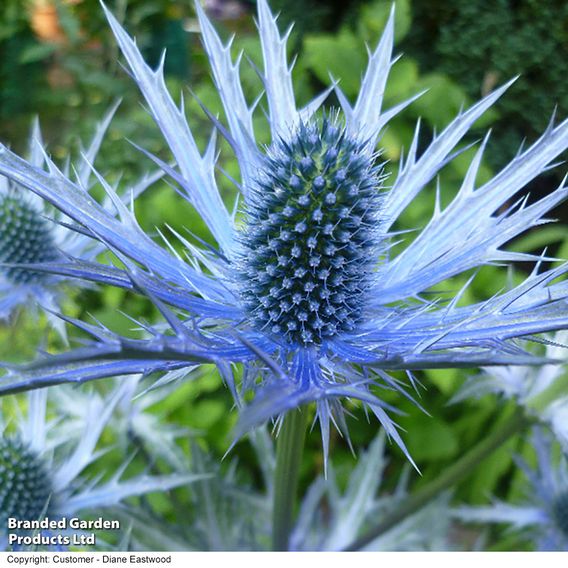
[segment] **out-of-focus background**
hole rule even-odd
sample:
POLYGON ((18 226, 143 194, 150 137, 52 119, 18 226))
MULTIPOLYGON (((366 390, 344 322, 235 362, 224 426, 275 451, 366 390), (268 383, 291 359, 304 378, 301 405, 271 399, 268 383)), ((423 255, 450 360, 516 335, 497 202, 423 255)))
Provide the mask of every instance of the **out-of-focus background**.
MULTIPOLYGON (((396 0, 396 53, 404 55, 393 68, 385 99, 387 108, 427 88, 427 92, 391 123, 380 142, 385 160, 396 163, 402 148, 408 148, 417 118, 423 118, 423 142, 442 129, 461 109, 517 74, 522 77, 479 123, 463 145, 477 141, 490 126, 493 131, 479 179, 484 181, 514 156, 523 140, 532 141, 545 129, 555 108, 560 119, 568 115, 568 3, 562 0, 396 0)), ((38 116, 50 154, 59 164, 80 152, 80 141, 88 141, 98 122, 117 99, 122 101, 97 161, 98 170, 124 187, 153 167, 126 139, 168 159, 166 144, 144 109, 134 83, 120 65, 118 51, 97 0, 2 0, 0 8, 0 139, 24 154, 33 118, 38 116)), ((298 54, 294 69, 297 97, 303 104, 329 84, 331 73, 349 98, 356 97, 367 57, 366 46, 376 44, 392 4, 391 0, 271 0, 273 10, 281 12, 281 30, 295 22, 290 41, 290 55, 298 54)), ((204 146, 212 129, 194 97, 223 116, 201 43, 191 0, 106 0, 108 6, 136 38, 148 62, 157 65, 163 49, 167 49, 166 72, 168 83, 176 97, 183 91, 194 132, 204 146)), ((386 392, 380 394, 408 414, 399 418, 410 451, 423 473, 413 482, 418 486, 433 478, 488 430, 511 414, 512 408, 493 397, 448 406, 448 402, 469 373, 446 369, 419 374, 425 388, 419 394, 428 416, 397 394, 386 392)), ((166 421, 199 431, 199 441, 217 462, 228 448, 237 413, 228 392, 215 372, 207 368, 201 378, 187 382, 155 409, 166 421)), ((241 74, 250 102, 262 88, 253 64, 262 64, 254 21, 255 0, 205 0, 204 6, 224 38, 236 33, 233 53, 245 49, 241 74)), ((149 319, 156 315, 152 307, 132 294, 110 288, 72 293, 65 310, 79 318, 90 314, 117 331, 128 333, 133 324, 118 312, 149 319)), ((494 454, 457 491, 458 499, 480 504, 492 493, 506 499, 519 493, 519 475, 511 459, 512 450, 525 453, 525 441, 517 438, 494 454)), ((169 225, 182 233, 188 229, 205 240, 209 238, 193 210, 163 181, 140 197, 135 211, 148 233, 169 225)), ((22 313, 0 328, 0 358, 29 358, 39 346, 43 329, 22 313)), ((568 258, 567 207, 557 210, 558 222, 529 233, 509 246, 526 251, 542 251, 545 246, 562 258, 568 258)), ((506 285, 504 268, 488 267, 480 272, 462 301, 482 300, 506 285)), ((439 180, 444 204, 454 195, 472 157, 471 148, 444 170, 439 180)), ((405 213, 400 228, 419 228, 426 223, 433 209, 434 190, 422 192, 405 213)), ((354 448, 366 447, 379 427, 355 404, 349 424, 354 448)), ((355 462, 345 441, 335 435, 330 455, 340 481, 347 478, 355 462)), ((309 436, 303 475, 304 484, 322 469, 321 444, 316 429, 309 436)), ((258 479, 258 465, 245 441, 232 452, 240 458, 241 473, 253 483, 258 479)), ((531 195, 542 195, 560 185, 564 168, 558 167, 530 186, 531 195)), ((488 541, 495 549, 520 548, 526 545, 498 529, 493 529, 488 541)), ((393 447, 387 478, 394 487, 406 459, 393 447)), ((238 167, 223 143, 219 160, 224 170, 238 178, 238 167)), ((268 131, 261 100, 255 127, 261 141, 268 142, 268 131)), ((234 202, 235 190, 230 181, 219 176, 228 204, 234 202)), ((450 289, 460 289, 470 274, 448 283, 450 289)), ((455 538, 463 543, 478 537, 463 530, 455 538)), ((110 453, 107 464, 122 457, 110 453)), ((165 500, 159 506, 172 516, 165 500)), ((57 339, 50 339, 50 347, 58 349, 57 339)))

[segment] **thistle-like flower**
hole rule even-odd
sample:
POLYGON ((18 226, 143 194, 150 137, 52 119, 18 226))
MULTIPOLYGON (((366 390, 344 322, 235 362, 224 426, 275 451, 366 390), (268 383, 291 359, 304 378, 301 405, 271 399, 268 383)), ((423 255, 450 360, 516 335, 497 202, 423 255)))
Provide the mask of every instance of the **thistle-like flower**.
POLYGON ((486 523, 501 523, 510 525, 511 529, 520 531, 539 551, 568 551, 568 463, 564 454, 559 462, 555 462, 551 435, 536 429, 532 438, 537 457, 537 468, 533 469, 525 462, 519 459, 518 463, 525 474, 527 481, 526 502, 516 505, 497 501, 490 507, 462 507, 455 510, 455 515, 464 521, 486 523))
MULTIPOLYGON (((16 421, 7 419, 15 412, 8 413, 7 404, 0 416, 0 551, 14 544, 8 541, 8 534, 32 535, 34 533, 7 528, 9 518, 19 521, 36 521, 45 516, 53 520, 64 518, 79 517, 117 506, 126 499, 157 491, 164 491, 202 479, 204 475, 194 475, 187 472, 160 476, 140 475, 123 479, 124 470, 128 462, 108 479, 102 482, 87 475, 86 468, 100 457, 99 439, 112 416, 117 404, 125 396, 125 389, 122 385, 106 397, 92 397, 82 406, 83 412, 81 418, 66 420, 50 420, 48 416, 48 389, 32 392, 27 396, 27 414, 19 408, 15 410, 16 421)), ((62 544, 49 540, 52 535, 42 534, 45 539, 42 543, 48 546, 62 544)), ((65 537, 66 530, 60 534, 65 537)))
MULTIPOLYGON (((67 225, 73 220, 49 206, 45 201, 18 184, 0 175, 0 319, 8 319, 19 306, 25 306, 35 313, 38 307, 45 309, 47 320, 66 339, 65 327, 62 321, 53 314, 61 309, 61 302, 65 296, 64 284, 69 284, 69 280, 61 276, 16 265, 32 265, 63 260, 67 257, 79 258, 86 261, 93 261, 105 248, 100 242, 96 242, 89 236, 70 229, 67 225)), ((117 109, 116 104, 98 126, 90 144, 84 149, 80 161, 74 166, 76 184, 87 192, 93 188, 94 171, 91 164, 95 160, 106 132, 117 109)), ((36 168, 43 169, 46 160, 39 123, 36 121, 32 130, 29 146, 29 162, 36 168)), ((142 192, 164 174, 158 172, 141 180, 122 197, 125 203, 142 192)), ((108 198, 103 205, 109 213, 114 214, 115 209, 108 198)), ((69 168, 68 164, 65 169, 67 175, 69 168)))
POLYGON ((196 2, 204 44, 229 127, 210 115, 215 127, 230 143, 240 167, 239 204, 231 214, 217 187, 215 137, 201 154, 182 107, 177 107, 165 86, 162 64, 155 72, 146 65, 134 42, 107 10, 108 20, 149 108, 177 163, 174 168, 145 151, 180 187, 179 192, 197 209, 218 245, 213 249, 178 235, 187 256, 183 257, 159 245, 141 230, 134 216, 100 174, 96 176, 119 212, 118 220, 47 160, 47 173, 1 147, 0 172, 44 198, 75 221, 79 231, 106 245, 121 261, 123 268, 76 260, 44 264, 44 270, 135 290, 153 300, 168 325, 145 326, 150 335, 143 339, 128 339, 100 326, 78 321, 71 322, 93 336, 93 342, 77 351, 42 358, 28 367, 10 368, 0 387, 2 394, 53 384, 84 381, 128 373, 176 372, 204 362, 216 363, 240 406, 245 392, 255 390, 253 402, 241 410, 237 435, 299 406, 315 402, 326 455, 331 422, 347 431, 341 399, 359 399, 376 415, 390 437, 407 452, 390 414, 397 411, 378 396, 377 387, 406 391, 390 371, 405 370, 411 383, 414 369, 536 363, 546 361, 525 351, 516 339, 568 327, 568 285, 557 279, 568 271, 568 266, 542 271, 538 268, 521 284, 477 304, 460 306, 463 290, 450 299, 432 294, 433 288, 448 279, 486 264, 543 259, 505 251, 503 245, 522 232, 543 222, 543 216, 568 195, 564 186, 536 202, 514 201, 515 195, 568 147, 568 121, 553 125, 490 181, 477 188, 476 177, 488 139, 483 140, 452 203, 443 210, 437 198, 432 219, 401 253, 393 255, 393 227, 402 212, 456 154, 456 147, 476 120, 507 90, 508 83, 460 114, 419 154, 419 127, 395 179, 386 181, 376 147, 385 125, 412 100, 382 112, 382 98, 393 59, 393 14, 371 58, 354 105, 335 84, 302 109, 297 108, 284 38, 265 0, 258 0, 258 26, 264 61, 263 81, 272 141, 265 149, 256 144, 252 118, 255 106, 247 103, 239 78, 239 67, 196 2), (333 89, 342 108, 318 114, 318 110, 333 89), (239 382, 233 376, 234 364, 242 364, 239 382))
MULTIPOLYGON (((4 177, 0 177, 0 261, 3 265, 0 269, 0 319, 7 319, 19 305, 38 303, 52 310, 56 310, 58 298, 54 287, 49 284, 62 279, 45 273, 36 272, 13 266, 18 263, 34 263, 58 260, 60 256, 56 243, 58 239, 57 228, 45 218, 44 201, 4 177)), ((29 155, 30 163, 41 168, 44 163, 39 128, 37 121, 32 132, 29 155)), ((60 322, 57 322, 59 329, 64 330, 60 322)))
MULTIPOLYGON (((175 381, 169 385, 156 387, 155 380, 150 387, 145 385, 140 375, 116 377, 116 382, 120 384, 122 394, 108 423, 109 428, 117 439, 117 446, 126 454, 133 445, 154 461, 162 460, 172 469, 179 472, 187 470, 187 458, 178 443, 179 439, 194 434, 190 430, 168 422, 165 416, 155 410, 177 387, 175 381)), ((57 397, 57 408, 69 420, 81 421, 84 407, 88 407, 94 397, 104 406, 104 396, 90 390, 72 389, 61 389, 57 397)))

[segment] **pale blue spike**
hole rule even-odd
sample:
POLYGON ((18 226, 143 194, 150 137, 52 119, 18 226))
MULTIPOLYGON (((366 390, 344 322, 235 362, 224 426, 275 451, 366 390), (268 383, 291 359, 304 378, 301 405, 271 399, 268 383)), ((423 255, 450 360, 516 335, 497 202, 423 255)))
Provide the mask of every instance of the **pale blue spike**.
POLYGON ((88 168, 88 174, 86 175, 94 174, 97 180, 105 191, 106 195, 113 205, 120 220, 127 226, 139 229, 139 225, 136 221, 134 216, 122 199, 118 195, 115 188, 109 185, 107 181, 102 176, 94 167, 86 155, 82 155, 85 168, 88 168))
MULTIPOLYGON (((568 195, 562 186, 556 191, 532 205, 511 213, 501 214, 501 218, 491 216, 506 204, 518 190, 541 172, 543 167, 568 146, 568 120, 540 139, 491 180, 474 191, 474 184, 483 151, 487 142, 487 136, 472 162, 460 191, 455 199, 440 215, 435 217, 408 248, 396 258, 384 272, 377 288, 379 295, 392 301, 392 296, 385 290, 397 290, 401 297, 414 291, 404 283, 412 282, 416 292, 427 288, 468 269, 495 260, 494 255, 497 248, 524 231, 539 220, 546 212, 565 199, 568 195), (431 271, 430 264, 436 259, 443 259, 443 263, 439 261, 437 271, 431 271)), ((403 174, 414 169, 406 163, 408 168, 403 174)))
POLYGON ((331 415, 328 400, 321 400, 316 402, 317 410, 312 426, 312 430, 316 420, 318 420, 320 425, 320 433, 322 445, 322 450, 324 462, 323 466, 324 470, 324 477, 327 478, 328 468, 329 447, 330 437, 330 419, 331 415))
POLYGON ((336 88, 336 84, 334 83, 329 87, 313 99, 299 111, 300 121, 306 124, 314 114, 321 106, 328 97, 336 88))
POLYGON ((252 118, 252 111, 253 107, 249 107, 244 96, 239 75, 240 62, 242 58, 242 51, 238 56, 236 62, 232 62, 230 51, 233 38, 224 47, 198 0, 195 5, 201 28, 204 45, 210 60, 216 85, 228 120, 231 134, 235 141, 234 148, 243 180, 242 186, 246 196, 252 182, 259 157, 259 153, 256 147, 252 118))
POLYGON ((32 129, 29 142, 29 160, 32 165, 39 168, 42 168, 44 164, 44 144, 40 125, 39 118, 35 117, 32 123, 32 129))
POLYGON ((77 176, 77 181, 79 185, 87 189, 89 188, 89 182, 92 171, 92 164, 94 163, 106 133, 114 116, 120 105, 121 101, 119 100, 114 103, 101 122, 97 126, 96 131, 87 149, 82 153, 84 158, 78 169, 77 176))
POLYGON ((391 108, 381 114, 378 121, 376 129, 378 135, 390 121, 393 118, 414 102, 428 92, 428 89, 424 89, 416 94, 391 108))
POLYGON ((287 63, 286 44, 287 33, 282 39, 279 33, 275 18, 272 14, 266 0, 258 0, 258 27, 262 48, 264 64, 264 71, 263 76, 265 89, 269 107, 271 131, 273 140, 281 136, 287 137, 298 126, 300 117, 297 110, 290 69, 287 63))
POLYGON ((477 275, 477 272, 470 276, 466 282, 452 299, 448 305, 446 309, 446 314, 452 313, 455 309, 457 305, 477 275))
POLYGON ((101 400, 91 399, 86 411, 85 422, 85 426, 80 444, 78 444, 75 450, 67 459, 65 465, 58 470, 53 481, 55 490, 60 491, 71 485, 80 472, 95 459, 94 452, 100 437, 109 420, 116 406, 123 394, 120 388, 103 404, 101 400))
POLYGON ((436 181, 436 190, 435 199, 434 212, 432 218, 435 219, 439 217, 441 213, 442 210, 441 205, 441 195, 440 182, 439 177, 436 181))
POLYGON ((47 396, 48 392, 45 388, 44 390, 38 390, 28 393, 28 404, 29 404, 23 439, 24 442, 28 444, 31 450, 39 453, 45 446, 48 430, 46 418, 47 418, 47 396))
POLYGON ((389 439, 393 439, 402 451, 408 460, 416 470, 420 474, 420 470, 410 455, 408 450, 396 428, 396 424, 394 423, 383 409, 376 405, 371 405, 371 410, 376 416, 383 427, 389 439))
POLYGON ((163 72, 163 57, 157 70, 153 71, 144 61, 135 43, 123 29, 103 3, 102 6, 116 38, 155 120, 162 132, 176 160, 182 176, 186 181, 184 186, 192 203, 201 215, 213 235, 223 250, 231 250, 233 243, 233 226, 215 183, 213 165, 201 156, 185 117, 173 101, 166 87, 163 72))
POLYGON ((70 497, 67 502, 66 508, 71 514, 84 510, 90 510, 117 505, 129 497, 139 496, 154 492, 166 492, 174 488, 206 479, 211 476, 207 474, 173 474, 161 476, 139 476, 119 482, 113 480, 70 497))
POLYGON ((388 230, 406 207, 436 174, 445 163, 445 159, 478 118, 509 88, 516 79, 515 78, 490 94, 452 121, 439 136, 435 138, 417 161, 413 163, 407 159, 406 169, 399 174, 394 185, 385 202, 385 230, 388 230))
POLYGON ((335 517, 335 522, 326 535, 324 542, 321 546, 321 550, 340 550, 346 547, 355 540, 366 521, 367 513, 372 505, 381 484, 387 461, 384 455, 385 445, 385 437, 382 432, 371 444, 366 452, 361 455, 350 477, 344 494, 338 498, 338 505, 335 517))
MULTIPOLYGON (((370 55, 367 70, 363 79, 357 100, 353 108, 353 112, 350 120, 347 124, 347 129, 351 134, 359 136, 364 139, 371 139, 375 140, 379 132, 379 123, 383 98, 387 80, 391 66, 391 60, 394 37, 394 3, 377 49, 370 55)), ((376 145, 372 141, 371 146, 376 145)))
POLYGON ((467 195, 473 192, 475 188, 475 184, 485 149, 490 138, 491 131, 489 130, 485 136, 469 167, 459 192, 459 194, 467 195))
POLYGON ((400 173, 404 173, 415 165, 421 125, 421 119, 419 118, 416 123, 413 138, 409 149, 407 154, 404 168, 400 167, 400 173))

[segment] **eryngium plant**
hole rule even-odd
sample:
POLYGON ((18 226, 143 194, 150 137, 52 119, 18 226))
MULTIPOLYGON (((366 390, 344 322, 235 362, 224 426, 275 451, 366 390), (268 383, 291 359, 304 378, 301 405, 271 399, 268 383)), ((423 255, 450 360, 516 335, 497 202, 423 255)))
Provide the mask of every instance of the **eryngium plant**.
MULTIPOLYGON (((0 551, 17 546, 9 541, 9 535, 32 536, 35 532, 9 528, 9 519, 21 522, 24 528, 46 516, 52 520, 90 515, 112 510, 131 498, 154 492, 162 492, 200 480, 205 476, 186 472, 163 475, 146 475, 124 476, 128 460, 115 471, 108 471, 109 478, 104 480, 89 473, 89 466, 106 452, 98 446, 102 435, 122 399, 131 387, 123 383, 107 395, 76 398, 76 405, 81 405, 81 418, 75 418, 64 412, 60 405, 57 418, 51 419, 48 410, 48 396, 55 393, 47 389, 27 394, 27 412, 18 407, 16 413, 9 413, 6 398, 0 408, 0 551)), ((61 548, 61 535, 46 534, 40 534, 39 542, 43 546, 61 548)), ((76 391, 70 391, 64 396, 72 398, 76 391)), ((71 535, 71 529, 62 532, 71 535)))
POLYGON ((522 407, 527 415, 539 420, 547 425, 566 451, 568 451, 568 368, 566 364, 566 348, 568 336, 565 330, 547 338, 546 357, 552 362, 563 361, 564 365, 556 363, 539 366, 503 366, 483 369, 483 374, 470 377, 453 397, 452 402, 459 402, 472 397, 479 398, 490 393, 494 393, 506 398, 514 399, 518 406, 522 407))
MULTIPOLYGON (((87 235, 69 228, 70 219, 53 208, 45 201, 11 180, 0 176, 0 320, 9 320, 18 308, 25 307, 36 313, 38 306, 44 310, 49 322, 62 337, 66 339, 65 324, 53 313, 61 310, 61 304, 72 281, 59 275, 20 267, 19 265, 43 263, 62 260, 68 256, 91 262, 104 250, 104 244, 95 241, 87 235)), ((98 125, 90 143, 85 148, 81 158, 72 168, 75 181, 88 191, 95 187, 92 165, 96 157, 116 109, 116 104, 98 125)), ((40 169, 44 169, 46 157, 39 125, 36 121, 33 128, 29 145, 28 158, 31 164, 40 169)), ((150 185, 164 174, 159 171, 146 176, 131 188, 129 194, 121 197, 126 205, 134 196, 139 195, 150 185)), ((112 215, 117 213, 108 198, 103 205, 112 215)), ((68 162, 63 172, 69 175, 70 166, 68 162)), ((73 283, 77 286, 78 280, 73 278, 73 283)))
POLYGON ((162 64, 155 71, 145 63, 135 43, 107 10, 108 20, 151 113, 169 145, 177 165, 171 166, 145 151, 179 187, 179 193, 195 207, 218 245, 213 249, 180 237, 186 250, 183 259, 142 232, 132 212, 98 172, 96 177, 114 204, 118 218, 94 201, 81 179, 71 180, 46 158, 47 172, 2 147, 0 151, 0 172, 51 203, 75 222, 76 230, 103 244, 120 259, 122 268, 71 258, 63 262, 25 266, 133 290, 150 299, 162 312, 167 325, 146 326, 147 337, 134 340, 94 324, 68 320, 94 338, 78 350, 41 358, 28 366, 9 369, 0 387, 3 394, 68 382, 82 382, 115 375, 180 371, 204 362, 216 363, 241 408, 236 435, 308 403, 315 403, 326 455, 331 422, 346 432, 342 399, 360 400, 374 413, 390 437, 407 452, 390 414, 398 411, 380 398, 377 385, 406 393, 391 371, 406 370, 410 384, 416 369, 531 364, 546 361, 524 350, 519 338, 568 327, 568 285, 559 279, 568 267, 540 271, 540 257, 509 252, 502 246, 525 230, 543 223, 543 216, 568 196, 565 186, 532 203, 513 197, 568 147, 568 121, 553 125, 491 180, 478 187, 475 180, 489 137, 484 138, 455 197, 444 210, 437 199, 432 219, 399 255, 392 252, 394 224, 408 205, 457 154, 456 147, 476 120, 497 101, 511 83, 506 84, 460 114, 419 153, 419 126, 396 176, 386 180, 376 146, 385 127, 411 100, 383 112, 382 97, 393 61, 393 14, 371 57, 355 104, 350 103, 336 84, 301 109, 296 104, 285 42, 265 0, 258 0, 258 26, 264 61, 262 76, 272 141, 266 148, 256 144, 252 118, 255 107, 245 99, 239 78, 239 67, 196 2, 204 45, 224 108, 227 127, 211 115, 214 126, 230 143, 240 167, 239 200, 234 212, 223 202, 217 185, 215 135, 203 154, 198 147, 183 108, 175 103, 165 87, 162 64), (457 275, 491 263, 506 264, 521 260, 537 262, 537 269, 520 284, 476 304, 458 305, 464 290, 450 298, 432 293, 433 287, 457 275), (342 108, 317 113, 332 89, 342 108), (255 391, 251 404, 243 405, 243 393, 255 391), (236 363, 243 369, 234 375, 236 363))

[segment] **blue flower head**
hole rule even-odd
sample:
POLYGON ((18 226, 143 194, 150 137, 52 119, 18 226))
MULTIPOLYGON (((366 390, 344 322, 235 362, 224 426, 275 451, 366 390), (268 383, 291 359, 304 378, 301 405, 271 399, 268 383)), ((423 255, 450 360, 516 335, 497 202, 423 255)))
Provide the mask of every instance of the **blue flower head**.
POLYGON ((237 286, 245 310, 253 325, 290 347, 318 348, 329 339, 354 330, 363 317, 368 288, 373 283, 376 260, 380 252, 380 166, 376 167, 365 143, 349 136, 334 120, 325 119, 320 123, 301 124, 292 139, 280 139, 266 152, 264 168, 258 172, 258 179, 252 188, 253 198, 247 208, 246 222, 239 234, 243 250, 239 265, 237 286))
MULTIPOLYGON (((43 200, 4 177, 0 177, 0 319, 8 319, 17 306, 37 302, 48 308, 55 309, 57 305, 58 295, 50 284, 58 280, 58 277, 18 267, 16 264, 32 264, 59 260, 60 254, 57 247, 58 234, 54 224, 47 220, 43 200)), ((39 168, 43 165, 43 159, 39 127, 36 121, 32 134, 29 155, 30 162, 39 168)), ((59 330, 65 330, 59 323, 59 330)))
POLYGON ((266 0, 258 0, 258 27, 264 63, 261 73, 272 141, 266 148, 257 145, 253 123, 254 107, 245 97, 239 77, 239 67, 196 1, 204 46, 225 113, 225 122, 209 114, 215 129, 229 142, 240 168, 239 199, 234 209, 226 205, 217 186, 215 134, 204 152, 198 146, 183 108, 175 103, 166 88, 162 63, 155 71, 145 63, 135 43, 107 10, 108 20, 142 94, 176 161, 174 166, 143 150, 179 187, 179 193, 196 208, 217 244, 214 248, 176 234, 186 253, 178 256, 173 246, 162 246, 141 230, 134 215, 100 174, 95 174, 117 213, 116 218, 46 159, 46 172, 0 147, 0 172, 51 203, 74 221, 77 230, 110 249, 121 261, 121 268, 76 258, 44 265, 44 270, 133 290, 153 300, 165 322, 146 327, 146 337, 132 340, 96 324, 67 320, 92 336, 92 342, 76 351, 44 357, 26 367, 10 367, 0 386, 2 394, 67 382, 81 382, 114 375, 161 372, 176 378, 203 362, 216 363, 241 410, 236 436, 300 406, 315 402, 326 456, 331 423, 347 433, 342 400, 361 400, 383 425, 388 435, 407 452, 391 415, 398 411, 379 397, 377 386, 407 394, 394 370, 406 371, 410 384, 416 369, 537 363, 546 361, 524 350, 520 338, 568 327, 568 286, 561 279, 568 266, 542 271, 542 257, 509 252, 502 246, 527 229, 542 223, 545 214, 568 196, 564 186, 536 202, 513 201, 518 192, 568 147, 568 122, 550 126, 542 136, 489 181, 478 187, 476 178, 488 138, 483 140, 453 201, 443 210, 437 198, 432 219, 401 253, 393 254, 393 227, 403 211, 457 154, 456 147, 479 117, 498 100, 511 83, 506 84, 460 114, 419 153, 419 126, 396 176, 386 181, 376 146, 385 127, 412 99, 384 112, 381 101, 393 59, 393 13, 375 50, 370 55, 357 100, 352 104, 335 84, 303 108, 297 107, 286 51, 286 36, 282 37, 266 0), (533 260, 538 266, 521 284, 476 304, 460 305, 464 289, 448 301, 431 293, 435 285, 486 264, 533 260), (317 112, 333 90, 341 109, 317 112), (243 393, 256 393, 245 406, 243 393))
MULTIPOLYGON (((67 420, 50 420, 48 409, 48 389, 28 393, 26 413, 18 406, 15 412, 9 412, 6 398, 0 408, 0 551, 9 546, 8 534, 26 532, 8 529, 8 518, 20 521, 36 521, 46 516, 54 520, 92 514, 102 509, 115 507, 128 498, 146 494, 155 491, 166 491, 202 478, 188 472, 157 476, 141 474, 123 479, 128 462, 104 481, 88 475, 88 466, 104 454, 98 446, 102 434, 130 385, 124 383, 105 397, 93 396, 75 402, 81 402, 81 417, 66 416, 67 420)), ((75 391, 66 393, 66 397, 72 398, 75 391)))
POLYGON ((0 494, 0 503, 2 507, 0 515, 0 526, 6 528, 9 518, 15 518, 19 520, 40 518, 49 502, 52 490, 51 483, 43 463, 18 439, 3 438, 0 442, 0 483, 2 488, 0 494))
MULTIPOLYGON (((92 261, 104 250, 104 246, 84 234, 70 229, 68 225, 72 220, 51 207, 46 202, 17 183, 4 177, 0 177, 0 319, 8 319, 19 306, 26 306, 34 315, 38 307, 45 309, 48 320, 65 341, 66 335, 64 323, 52 313, 59 311, 65 292, 64 285, 71 282, 63 276, 35 269, 35 265, 64 261, 66 256, 92 261)), ((115 105, 98 126, 91 142, 84 150, 80 161, 74 165, 75 181, 86 193, 93 188, 93 169, 91 163, 95 160, 106 132, 117 109, 115 105)), ((39 124, 36 120, 32 132, 29 146, 29 162, 40 170, 44 168, 46 161, 39 124)), ((163 174, 145 177, 132 190, 132 195, 138 195, 163 174)), ((115 210, 109 199, 103 205, 111 213, 115 210)), ((130 193, 122 198, 125 202, 132 197, 130 193)))

